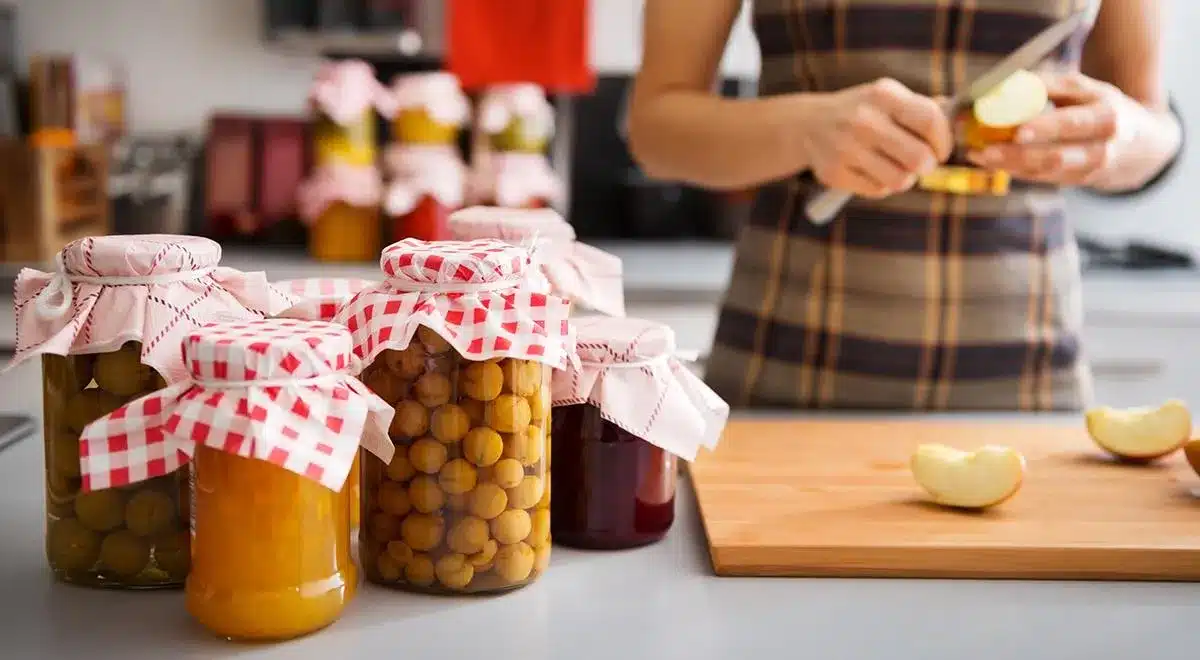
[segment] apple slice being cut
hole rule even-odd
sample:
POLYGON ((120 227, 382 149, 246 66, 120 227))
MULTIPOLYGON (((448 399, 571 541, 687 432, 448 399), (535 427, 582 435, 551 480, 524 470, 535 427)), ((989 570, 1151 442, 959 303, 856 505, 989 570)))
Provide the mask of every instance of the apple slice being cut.
POLYGON ((1018 70, 986 94, 975 101, 973 107, 974 116, 981 125, 993 128, 1015 128, 1040 115, 1046 108, 1049 100, 1046 86, 1039 76, 1026 70, 1018 70))
POLYGON ((1017 451, 1008 447, 987 445, 971 453, 940 444, 925 444, 918 447, 911 459, 911 469, 916 482, 930 494, 935 502, 949 507, 980 509, 996 505, 1012 497, 1020 489, 1025 473, 1025 458, 1017 451))
POLYGON ((1085 415, 1086 428, 1090 436, 1099 447, 1121 459, 1137 462, 1146 462, 1168 455, 1182 447, 1190 439, 1192 428, 1191 416, 1186 404, 1178 400, 1170 400, 1157 407, 1141 407, 1122 409, 1103 407, 1088 410, 1085 415))

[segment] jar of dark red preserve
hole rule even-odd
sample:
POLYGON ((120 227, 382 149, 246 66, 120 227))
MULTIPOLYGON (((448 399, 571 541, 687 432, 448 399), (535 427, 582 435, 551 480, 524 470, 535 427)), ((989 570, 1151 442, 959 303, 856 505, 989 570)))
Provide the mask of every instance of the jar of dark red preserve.
POLYGON ((693 460, 700 447, 715 448, 730 408, 676 357, 674 334, 668 326, 642 319, 590 316, 577 318, 579 364, 553 375, 552 447, 554 461, 549 461, 551 489, 551 528, 555 543, 582 548, 617 549, 646 545, 662 539, 674 523, 679 459, 693 460))

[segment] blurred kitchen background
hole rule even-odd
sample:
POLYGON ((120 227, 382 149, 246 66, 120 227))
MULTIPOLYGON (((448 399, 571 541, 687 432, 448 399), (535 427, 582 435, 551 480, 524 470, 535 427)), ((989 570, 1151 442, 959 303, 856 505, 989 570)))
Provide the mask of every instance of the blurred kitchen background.
MULTIPOLYGON (((305 226, 296 219, 295 192, 310 157, 307 94, 324 57, 366 59, 385 83, 399 73, 439 70, 450 56, 446 3, 435 0, 20 0, 0 4, 0 272, 10 283, 19 266, 45 264, 73 234, 179 232, 207 235, 223 243, 228 266, 267 269, 272 279, 319 274, 372 276, 375 263, 318 263, 307 257, 305 226)), ((620 126, 630 78, 639 65, 641 0, 591 0, 584 15, 589 91, 546 89, 556 114, 556 131, 545 155, 568 189, 560 208, 581 238, 624 258, 630 314, 663 320, 676 328, 682 348, 707 352, 715 323, 716 307, 731 266, 730 244, 747 209, 748 194, 718 194, 644 177, 629 157, 620 126)), ((1200 361, 1194 338, 1200 329, 1200 281, 1192 258, 1200 252, 1200 186, 1195 186, 1197 163, 1187 155, 1163 185, 1142 195, 1119 199, 1072 195, 1073 218, 1087 258, 1087 347, 1097 373, 1097 394, 1108 403, 1131 404, 1200 392, 1190 369, 1200 361)), ((1200 125, 1200 82, 1191 63, 1200 47, 1189 35, 1200 22, 1200 2, 1174 2, 1168 27, 1168 74, 1173 97, 1188 127, 1200 125)), ((728 96, 754 95, 759 53, 744 10, 722 63, 719 89, 728 96)), ((11 303, 0 299, 0 344, 12 344, 11 303)))

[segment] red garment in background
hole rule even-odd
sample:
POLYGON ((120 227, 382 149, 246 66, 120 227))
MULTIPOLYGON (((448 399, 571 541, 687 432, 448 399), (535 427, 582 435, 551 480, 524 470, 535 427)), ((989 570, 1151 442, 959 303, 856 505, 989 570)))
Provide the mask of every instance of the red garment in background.
POLYGON ((590 93, 594 84, 594 75, 589 62, 588 0, 449 0, 448 53, 447 66, 460 80, 464 88, 474 92, 495 84, 525 82, 540 84, 550 94, 573 93, 590 93))

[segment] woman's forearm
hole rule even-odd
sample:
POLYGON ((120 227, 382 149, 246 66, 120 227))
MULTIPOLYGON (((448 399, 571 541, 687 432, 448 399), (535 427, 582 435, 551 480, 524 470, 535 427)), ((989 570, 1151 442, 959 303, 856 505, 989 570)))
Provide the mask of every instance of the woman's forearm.
POLYGON ((819 95, 798 94, 756 99, 727 99, 708 93, 681 89, 640 95, 636 91, 629 119, 629 137, 632 154, 647 175, 655 178, 680 181, 715 189, 735 189, 751 187, 790 176, 809 167, 804 136, 804 124, 819 103, 819 95))

